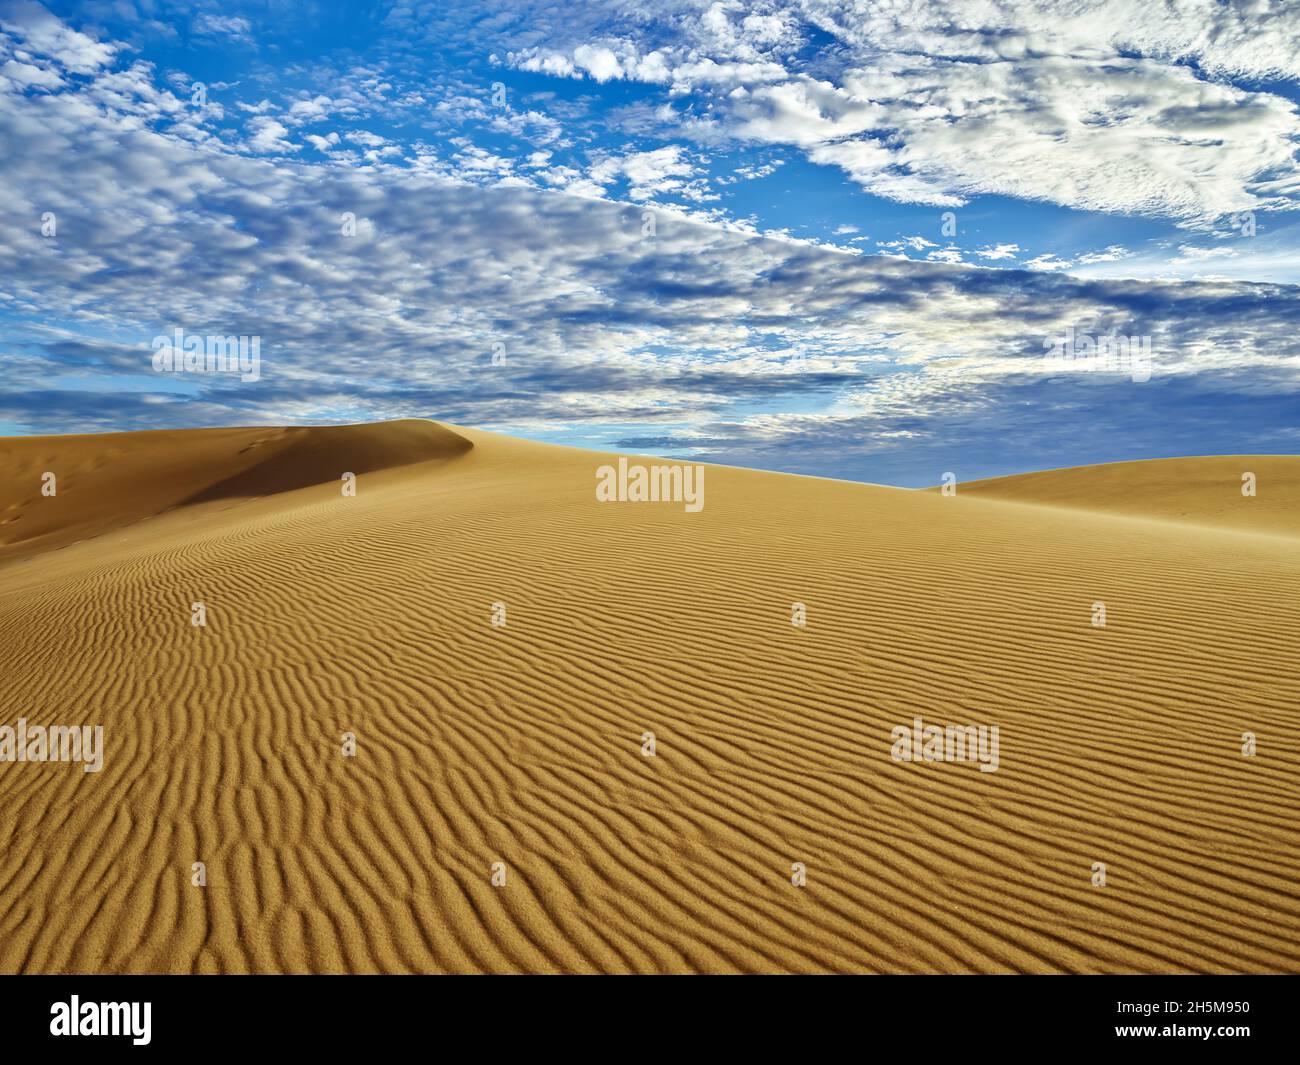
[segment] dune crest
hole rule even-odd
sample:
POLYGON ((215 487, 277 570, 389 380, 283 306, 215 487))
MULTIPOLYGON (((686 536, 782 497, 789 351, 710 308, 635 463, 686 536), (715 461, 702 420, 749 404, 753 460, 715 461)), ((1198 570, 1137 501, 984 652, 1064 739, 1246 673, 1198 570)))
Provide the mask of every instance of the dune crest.
POLYGON ((320 427, 207 429, 0 439, 0 560, 58 547, 102 534, 182 506, 212 501, 269 496, 338 480, 344 472, 367 473, 421 463, 451 460, 474 446, 462 436, 435 422, 412 419, 384 423, 320 427), (44 475, 55 474, 53 497, 42 495, 44 475))
POLYGON ((968 482, 959 486, 959 495, 1080 510, 1273 535, 1300 536, 1300 456, 1242 455, 1161 459, 1058 469, 968 482), (1242 494, 1243 478, 1247 474, 1255 475, 1254 495, 1242 494))
MULTIPOLYGON (((102 727, 101 768, 0 760, 0 972, 1282 972, 1300 969, 1300 814, 1292 800, 1300 767, 1300 555, 1291 539, 1070 509, 710 467, 704 505, 598 502, 596 471, 612 457, 452 427, 444 434, 409 423, 355 431, 234 430, 100 437, 95 461, 60 440, 6 441, 1 459, 25 486, 48 458, 79 454, 68 494, 89 537, 0 567, 0 727, 102 727), (294 489, 301 463, 307 479, 361 469, 354 498, 329 483, 294 489), (131 490, 144 520, 122 527, 127 510, 112 494, 131 490), (943 758, 927 758, 928 727, 940 729, 943 758)), ((54 545, 66 534, 38 496, 23 514, 54 545)), ((1287 487, 1283 468, 1260 481, 1272 493, 1287 487)))

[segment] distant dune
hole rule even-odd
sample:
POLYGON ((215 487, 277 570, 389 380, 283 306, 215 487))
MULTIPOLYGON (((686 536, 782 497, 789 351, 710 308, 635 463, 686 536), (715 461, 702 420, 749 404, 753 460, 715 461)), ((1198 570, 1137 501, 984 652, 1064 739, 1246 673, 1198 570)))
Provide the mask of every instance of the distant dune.
POLYGON ((1300 533, 1300 460, 1293 456, 1213 456, 1140 461, 1061 469, 969 482, 960 487, 961 495, 1085 510, 1176 522, 1183 525, 1204 525, 1249 532, 1294 536, 1300 533), (1241 488, 1244 474, 1254 474, 1257 486, 1254 498, 1242 495, 1241 488), (1223 487, 1236 484, 1237 492, 1226 492, 1223 487))
POLYGON ((0 972, 1282 972, 1300 968, 1300 655, 1300 458, 1186 458, 1059 471, 960 485, 954 496, 708 466, 700 512, 672 503, 598 503, 597 468, 617 458, 420 421, 365 426, 144 433, 0 440, 0 726, 103 725, 103 768, 0 761, 0 972), (999 765, 893 760, 893 729, 924 723, 999 726, 999 765), (1242 472, 1258 475, 1256 497, 1241 495, 1242 472), (42 495, 43 473, 56 474, 57 495, 42 495))

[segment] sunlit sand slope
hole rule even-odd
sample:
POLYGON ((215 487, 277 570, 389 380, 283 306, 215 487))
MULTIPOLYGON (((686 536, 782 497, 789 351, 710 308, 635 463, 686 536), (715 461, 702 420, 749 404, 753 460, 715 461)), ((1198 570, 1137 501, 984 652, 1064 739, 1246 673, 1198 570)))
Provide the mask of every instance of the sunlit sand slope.
POLYGON ((958 493, 982 498, 1075 508, 1269 534, 1300 535, 1300 458, 1293 456, 1215 456, 1141 461, 1061 469, 971 482, 958 486, 958 493))
POLYGON ((56 437, 0 438, 0 560, 64 545, 139 521, 185 503, 269 494, 340 479, 342 472, 360 473, 458 455, 471 446, 468 441, 438 424, 417 419, 375 425, 307 428, 252 428, 122 433, 56 437))
MULTIPOLYGON (((469 431, 402 425, 294 433, 316 463, 249 461, 242 432, 4 443, 5 491, 43 541, 0 563, 0 724, 103 724, 104 767, 0 762, 0 971, 1010 972, 1293 971, 1300 967, 1300 554, 1291 540, 1071 509, 708 467, 700 512, 672 503, 597 503, 597 455, 469 431), (891 730, 920 716, 926 723, 999 726, 1000 766, 892 760, 891 730), (53 501, 38 492, 46 464, 68 470, 53 501), (54 505, 79 525, 74 544, 61 529, 54 505), (359 472, 356 497, 341 494, 342 473, 359 472), (193 862, 206 864, 206 887, 191 884, 193 862), (791 625, 793 603, 806 605, 807 626, 791 625), (806 887, 791 884, 793 862, 806 866, 806 887), (191 625, 193 603, 204 603, 207 626, 191 625), (378 457, 377 440, 409 434, 378 457)), ((1260 495, 1297 489, 1293 464, 1260 473, 1260 495)), ((1240 499, 1239 479, 1225 476, 1218 490, 1240 499)))

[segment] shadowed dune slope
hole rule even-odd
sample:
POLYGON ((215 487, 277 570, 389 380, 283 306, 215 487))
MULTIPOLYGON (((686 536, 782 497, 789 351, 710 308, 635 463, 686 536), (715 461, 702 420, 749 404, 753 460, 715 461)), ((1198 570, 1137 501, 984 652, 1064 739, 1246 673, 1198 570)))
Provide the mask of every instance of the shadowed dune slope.
POLYGON ((248 428, 96 434, 52 437, 0 438, 0 560, 64 545, 139 521, 185 503, 273 494, 340 479, 342 472, 360 473, 455 457, 472 447, 466 439, 432 421, 408 420, 377 424, 304 428, 248 428), (54 496, 42 494, 45 473, 55 473, 54 496))
POLYGON ((1300 456, 1216 456, 1152 460, 1068 468, 969 482, 959 486, 958 493, 980 498, 1072 508, 1269 534, 1300 535, 1300 456), (1242 495, 1243 474, 1255 474, 1255 496, 1242 495))
MULTIPOLYGON (((79 451, 57 501, 98 537, 0 564, 0 725, 102 724, 103 771, 61 763, 0 763, 0 972, 1282 972, 1300 968, 1300 658, 1300 553, 1287 538, 1082 510, 885 488, 708 466, 701 512, 673 503, 597 503, 595 469, 609 457, 452 428, 473 447, 409 465, 364 458, 361 435, 314 429, 116 436, 97 460, 79 451), (926 723, 999 726, 1000 766, 892 760, 891 730, 920 716, 926 723), (294 488, 297 471, 264 460, 320 437, 319 485, 294 488), (139 520, 126 527, 112 493, 139 481, 139 520), (361 469, 356 498, 342 497, 337 477, 361 469), (262 458, 248 460, 242 433, 263 434, 262 458), (224 483, 220 501, 175 507, 224 483), (191 885, 193 862, 206 864, 206 887, 191 885), (207 626, 191 625, 192 603, 205 604, 207 626), (1095 601, 1106 603, 1106 627, 1091 624, 1095 601), (806 887, 791 884, 794 862, 806 865, 806 887)), ((1237 506, 1239 478, 1210 472, 1195 491, 1197 514, 1237 506)), ((51 440, 4 443, 24 482, 65 445, 51 440)), ((1260 499, 1297 488, 1294 464, 1260 471, 1260 499)), ((38 494, 23 515, 52 544, 64 535, 38 494)))

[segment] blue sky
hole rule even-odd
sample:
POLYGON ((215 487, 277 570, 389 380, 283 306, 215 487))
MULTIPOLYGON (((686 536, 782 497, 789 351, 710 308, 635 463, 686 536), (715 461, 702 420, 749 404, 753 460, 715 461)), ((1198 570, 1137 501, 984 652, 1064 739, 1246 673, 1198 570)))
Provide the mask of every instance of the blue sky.
POLYGON ((572 444, 905 485, 1094 462, 1185 454, 1300 452, 1300 168, 1300 9, 1204 0, 1052 0, 1001 4, 831 0, 366 4, 0 1, 0 361, 0 434, 245 424, 315 423, 420 416, 572 444), (151 340, 179 328, 187 334, 260 337, 261 375, 155 373, 151 340), (1118 337, 1150 352, 1150 379, 1122 365, 1063 363, 1046 355, 1062 336, 1118 337))

